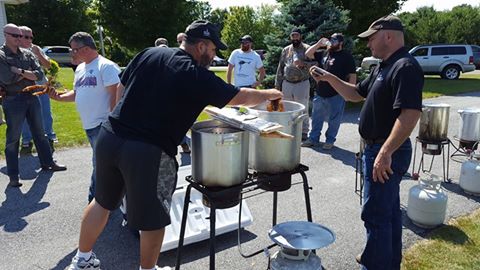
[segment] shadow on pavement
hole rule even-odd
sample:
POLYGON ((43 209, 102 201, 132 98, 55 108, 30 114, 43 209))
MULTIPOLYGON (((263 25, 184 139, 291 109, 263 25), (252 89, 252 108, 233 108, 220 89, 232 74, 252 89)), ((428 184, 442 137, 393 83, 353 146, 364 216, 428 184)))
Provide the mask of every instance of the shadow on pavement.
POLYGON ((456 194, 461 195, 471 200, 478 202, 480 202, 480 196, 476 196, 469 194, 468 194, 461 188, 459 184, 455 183, 447 183, 443 182, 442 185, 443 188, 451 192, 456 194))
POLYGON ((50 203, 46 202, 40 202, 45 194, 48 184, 52 176, 52 172, 47 171, 43 171, 39 173, 32 186, 26 193, 22 193, 22 188, 14 188, 6 187, 5 191, 6 199, 2 203, 0 207, 0 227, 4 226, 4 231, 9 232, 18 232, 23 230, 29 223, 23 218, 50 206, 50 203))
MULTIPOLYGON (((20 179, 29 180, 35 179, 39 174, 38 172, 40 168, 39 160, 38 160, 37 156, 34 156, 30 154, 26 155, 21 155, 19 159, 20 179)), ((7 171, 7 167, 5 166, 0 169, 0 172, 8 176, 7 171)))
MULTIPOLYGON (((209 239, 203 241, 185 246, 183 247, 182 252, 182 256, 181 263, 187 263, 192 262, 202 258, 209 257, 209 239)), ((219 256, 218 253, 236 246, 238 245, 237 231, 231 232, 216 236, 216 244, 215 248, 217 257, 219 256)), ((176 261, 177 249, 173 249, 160 254, 159 265, 163 265, 174 266, 176 261)), ((257 238, 258 236, 244 229, 243 228, 241 234, 242 240, 242 244, 257 238)), ((251 253, 256 250, 249 250, 242 245, 243 249, 244 253, 248 252, 251 253)), ((241 257, 240 253, 238 256, 241 257)))
POLYGON ((341 161, 342 161, 342 163, 349 166, 353 168, 355 168, 355 153, 345 149, 335 146, 332 149, 328 150, 324 150, 321 145, 313 147, 310 148, 319 153, 323 153, 329 155, 334 159, 341 161))

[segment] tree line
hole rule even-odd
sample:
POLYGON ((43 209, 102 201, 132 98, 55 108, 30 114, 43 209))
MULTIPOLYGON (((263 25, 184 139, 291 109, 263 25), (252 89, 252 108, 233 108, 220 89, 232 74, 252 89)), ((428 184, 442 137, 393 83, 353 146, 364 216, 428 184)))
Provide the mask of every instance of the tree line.
MULTIPOLYGON (((102 25, 107 57, 123 65, 127 64, 133 55, 144 48, 152 46, 155 39, 159 37, 166 37, 172 46, 176 46, 176 34, 185 30, 186 26, 196 19, 207 19, 220 26, 222 38, 230 48, 221 55, 228 56, 231 51, 239 46, 238 38, 249 33, 254 39, 255 48, 267 50, 266 68, 268 74, 274 74, 281 49, 289 43, 288 36, 293 26, 299 27, 303 31, 304 42, 311 44, 323 36, 328 36, 336 32, 343 32, 347 37, 345 46, 359 58, 370 55, 365 42, 356 38, 357 34, 365 30, 375 18, 397 12, 406 0, 363 0, 360 5, 357 0, 277 0, 278 6, 264 5, 255 9, 247 6, 224 9, 214 9, 206 2, 195 0, 32 0, 22 5, 6 5, 8 21, 20 25, 27 25, 33 29, 36 43, 42 46, 51 45, 68 45, 68 38, 76 31, 86 31, 97 37, 98 26, 102 25)), ((460 5, 449 11, 436 12, 432 7, 420 8, 414 12, 398 14, 406 26, 406 46, 411 47, 419 44, 438 43, 459 43, 480 44, 480 6, 460 5)))

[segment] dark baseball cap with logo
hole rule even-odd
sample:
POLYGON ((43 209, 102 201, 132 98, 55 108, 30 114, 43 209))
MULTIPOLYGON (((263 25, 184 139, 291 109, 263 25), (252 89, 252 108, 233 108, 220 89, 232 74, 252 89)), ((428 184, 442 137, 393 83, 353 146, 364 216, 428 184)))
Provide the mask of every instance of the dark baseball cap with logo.
POLYGON ((219 30, 217 26, 208 21, 204 20, 196 20, 189 25, 186 29, 185 34, 187 35, 187 39, 190 38, 194 38, 207 39, 212 41, 216 45, 217 49, 221 50, 225 50, 228 48, 220 39, 219 30))
POLYGON ((368 29, 364 32, 358 35, 358 37, 363 38, 367 38, 375 33, 380 30, 394 30, 403 32, 404 28, 401 21, 398 17, 392 15, 388 15, 383 17, 382 17, 373 22, 368 29))

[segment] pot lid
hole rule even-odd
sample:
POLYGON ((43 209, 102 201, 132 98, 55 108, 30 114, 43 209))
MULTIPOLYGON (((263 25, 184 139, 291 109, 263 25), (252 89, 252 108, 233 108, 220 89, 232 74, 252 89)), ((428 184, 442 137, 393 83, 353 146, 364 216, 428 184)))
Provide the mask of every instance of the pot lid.
POLYGON ((336 237, 333 231, 326 227, 315 223, 304 221, 291 221, 282 223, 276 225, 270 230, 269 235, 273 242, 277 243, 281 247, 298 250, 309 250, 318 249, 329 245, 335 241, 336 237))
POLYGON ((423 106, 426 107, 432 107, 437 108, 435 107, 441 108, 450 107, 450 105, 445 103, 424 103, 423 106))
POLYGON ((463 114, 463 113, 472 114, 476 114, 480 113, 480 108, 465 108, 467 109, 462 109, 458 110, 458 113, 463 114))

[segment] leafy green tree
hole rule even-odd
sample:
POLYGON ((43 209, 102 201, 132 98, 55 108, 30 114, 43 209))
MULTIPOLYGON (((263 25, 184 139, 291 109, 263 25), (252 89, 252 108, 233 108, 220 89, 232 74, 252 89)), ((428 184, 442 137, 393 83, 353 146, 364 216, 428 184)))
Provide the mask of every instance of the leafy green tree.
POLYGON ((189 5, 190 15, 192 19, 201 19, 210 20, 210 18, 212 10, 211 6, 208 2, 198 1, 191 1, 186 3, 189 5))
POLYGON ((226 53, 228 55, 235 49, 239 47, 239 38, 247 34, 253 37, 254 43, 254 48, 259 49, 266 49, 267 46, 264 40, 266 34, 276 31, 275 30, 273 19, 274 6, 263 5, 255 11, 252 7, 242 6, 244 7, 231 7, 229 12, 226 17, 222 31, 222 38, 229 47, 226 53))
POLYGON ((355 36, 362 32, 366 30, 371 23, 376 19, 381 17, 398 11, 406 0, 364 0, 360 1, 356 0, 333 0, 333 3, 337 6, 350 11, 349 15, 351 22, 347 28, 346 33, 350 35, 355 36))
POLYGON ((119 41, 122 45, 134 50, 140 50, 146 47, 152 46, 155 39, 161 36, 166 38, 171 42, 175 41, 177 33, 185 31, 186 26, 196 19, 198 14, 191 10, 193 1, 179 0, 101 0, 99 3, 99 22, 110 31, 112 38, 119 41))
POLYGON ((87 12, 91 1, 85 0, 30 0, 28 3, 20 5, 6 5, 6 9, 8 16, 8 21, 20 25, 25 25, 29 27, 33 30, 35 37, 34 43, 38 44, 42 46, 49 45, 68 45, 68 40, 71 35, 78 31, 85 31, 90 33, 94 30, 94 26, 91 15, 90 17, 87 12))
POLYGON ((474 8, 468 5, 455 6, 451 11, 436 11, 431 7, 422 7, 411 13, 403 13, 399 15, 405 25, 406 33, 406 41, 407 47, 412 47, 420 44, 443 43, 453 43, 476 44, 480 43, 480 7, 474 8))
POLYGON ((210 21, 219 27, 219 29, 223 29, 225 20, 228 14, 228 10, 226 9, 220 9, 218 8, 211 11, 209 18, 210 21))
POLYGON ((225 20, 223 28, 221 32, 223 41, 227 44, 228 48, 226 54, 228 55, 235 49, 239 47, 239 38, 247 34, 251 35, 255 42, 260 38, 253 33, 255 30, 255 12, 253 8, 248 6, 241 6, 239 7, 230 7, 230 11, 225 20))

